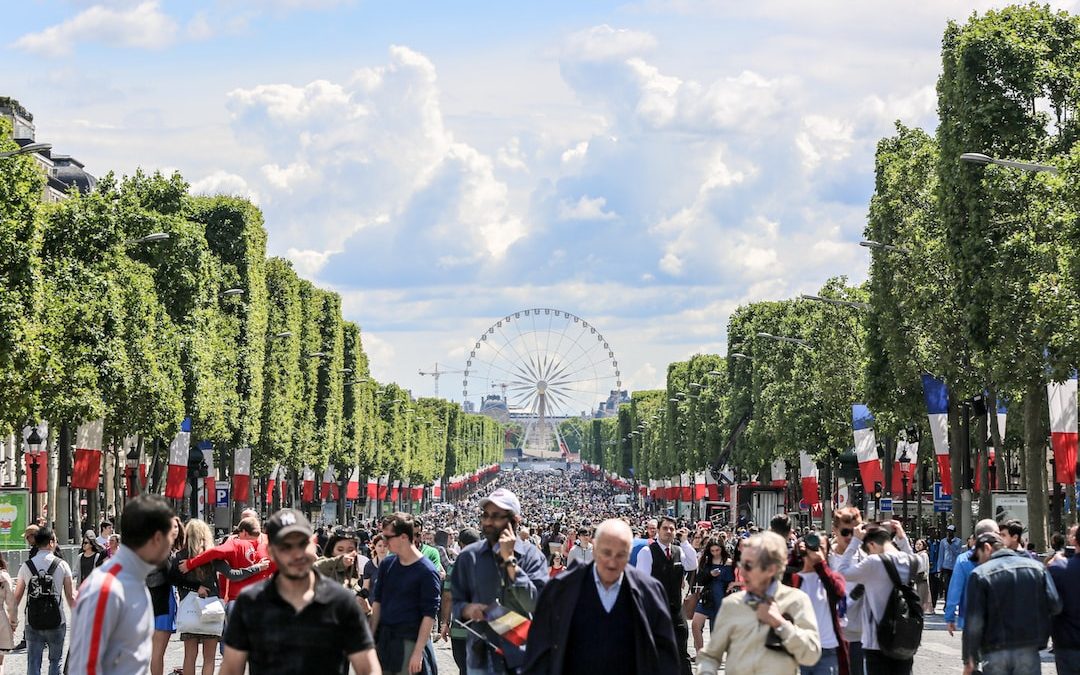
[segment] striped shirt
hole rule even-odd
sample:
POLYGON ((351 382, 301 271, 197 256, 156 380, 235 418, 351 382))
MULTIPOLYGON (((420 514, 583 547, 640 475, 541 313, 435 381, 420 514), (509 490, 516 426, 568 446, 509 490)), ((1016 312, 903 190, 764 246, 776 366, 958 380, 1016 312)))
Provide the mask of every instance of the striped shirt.
POLYGON ((145 577, 156 567, 142 560, 131 548, 121 545, 116 554, 93 572, 82 584, 71 620, 71 640, 67 663, 69 675, 144 675, 148 672, 151 655, 151 639, 153 631, 153 614, 145 577))

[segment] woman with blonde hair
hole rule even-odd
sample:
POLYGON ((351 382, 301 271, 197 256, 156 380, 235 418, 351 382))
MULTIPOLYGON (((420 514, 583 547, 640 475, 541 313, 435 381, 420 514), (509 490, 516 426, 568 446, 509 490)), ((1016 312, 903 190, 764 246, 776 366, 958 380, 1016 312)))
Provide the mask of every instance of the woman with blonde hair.
POLYGON ((0 675, 3 675, 4 654, 14 649, 14 631, 18 615, 18 607, 14 600, 14 583, 7 570, 6 558, 0 553, 0 602, 6 611, 5 619, 0 619, 0 675))
MULTIPOLYGON (((215 560, 212 564, 201 566, 183 574, 179 571, 179 563, 196 556, 214 546, 213 532, 207 522, 192 518, 184 528, 185 547, 171 560, 170 579, 179 591, 181 603, 189 593, 194 592, 200 597, 222 597, 217 580, 218 572, 231 581, 243 580, 263 570, 265 565, 257 564, 241 569, 233 569, 223 560, 215 560)), ((210 630, 206 633, 181 632, 180 639, 184 645, 184 656, 183 675, 194 675, 200 643, 203 657, 202 675, 214 675, 216 649, 221 636, 221 625, 216 632, 210 630)))
POLYGON ((726 661, 726 673, 753 673, 757 675, 799 675, 801 665, 815 665, 820 658, 822 651, 815 613, 809 597, 802 591, 779 583, 788 559, 787 545, 783 538, 771 531, 752 535, 743 545, 739 564, 745 580, 745 590, 728 595, 722 602, 709 643, 698 655, 698 675, 716 675, 720 663, 726 661))

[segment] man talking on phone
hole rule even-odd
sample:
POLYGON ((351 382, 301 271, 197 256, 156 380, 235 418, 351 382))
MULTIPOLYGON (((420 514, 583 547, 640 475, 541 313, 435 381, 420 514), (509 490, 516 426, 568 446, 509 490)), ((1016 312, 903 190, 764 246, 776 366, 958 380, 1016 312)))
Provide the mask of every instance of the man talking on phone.
MULTIPOLYGON (((451 575, 452 617, 461 621, 484 621, 487 608, 497 603, 531 619, 539 595, 549 577, 545 556, 534 546, 519 539, 516 534, 521 514, 520 501, 513 492, 500 488, 481 500, 479 517, 483 539, 463 549, 457 559, 451 575)), ((467 639, 467 670, 470 675, 502 675, 508 671, 503 657, 471 632, 467 639)))

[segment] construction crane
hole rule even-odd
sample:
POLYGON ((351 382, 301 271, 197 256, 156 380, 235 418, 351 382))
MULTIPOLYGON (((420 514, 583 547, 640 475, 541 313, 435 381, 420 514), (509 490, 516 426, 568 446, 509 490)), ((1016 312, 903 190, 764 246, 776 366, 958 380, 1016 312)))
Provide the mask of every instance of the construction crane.
POLYGON ((439 379, 442 374, 462 374, 467 371, 461 370, 441 370, 439 365, 436 361, 434 370, 430 372, 419 370, 418 373, 422 376, 432 376, 434 379, 434 394, 436 398, 439 398, 439 379))

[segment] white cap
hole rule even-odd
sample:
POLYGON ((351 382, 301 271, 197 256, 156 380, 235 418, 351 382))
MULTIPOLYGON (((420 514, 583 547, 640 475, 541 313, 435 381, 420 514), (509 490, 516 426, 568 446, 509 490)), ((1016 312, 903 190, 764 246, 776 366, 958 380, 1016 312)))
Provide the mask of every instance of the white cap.
POLYGON ((494 504, 500 508, 510 512, 516 515, 520 515, 521 511, 520 501, 514 493, 504 488, 499 488, 480 501, 479 506, 482 508, 489 503, 494 504))

